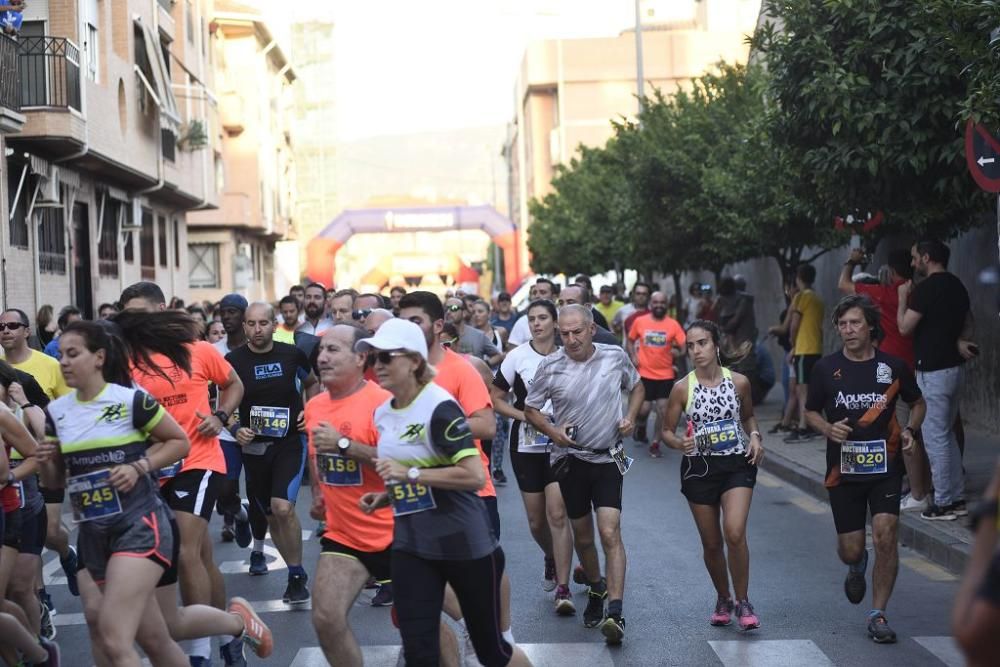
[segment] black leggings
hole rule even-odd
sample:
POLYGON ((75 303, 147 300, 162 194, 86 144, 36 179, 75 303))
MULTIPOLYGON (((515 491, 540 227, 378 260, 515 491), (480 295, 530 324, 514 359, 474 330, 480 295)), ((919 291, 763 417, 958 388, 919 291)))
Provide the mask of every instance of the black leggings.
POLYGON ((406 667, 437 666, 440 657, 439 629, 445 584, 450 583, 459 601, 466 625, 479 662, 488 667, 508 665, 514 649, 502 638, 500 623, 500 583, 505 561, 503 550, 499 546, 493 553, 480 559, 470 560, 428 560, 406 552, 392 550, 392 572, 394 603, 403 642, 406 667))

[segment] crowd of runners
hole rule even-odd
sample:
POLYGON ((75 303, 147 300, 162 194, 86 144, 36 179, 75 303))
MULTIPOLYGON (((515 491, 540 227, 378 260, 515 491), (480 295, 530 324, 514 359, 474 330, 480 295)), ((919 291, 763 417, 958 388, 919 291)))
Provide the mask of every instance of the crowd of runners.
MULTIPOLYGON (((313 284, 294 288, 275 305, 228 294, 218 303, 184 309, 152 283, 135 283, 90 322, 78 311, 62 317, 49 355, 31 347, 32 325, 26 313, 11 308, 0 314, 0 435, 0 534, 0 661, 8 665, 59 665, 61 660, 42 574, 42 550, 55 551, 89 629, 91 655, 65 664, 164 665, 246 664, 246 650, 266 659, 279 641, 246 600, 228 596, 213 552, 212 516, 221 515, 219 538, 249 550, 249 576, 267 574, 264 540, 269 537, 289 569, 284 604, 311 605, 316 637, 330 665, 361 665, 363 656, 348 615, 364 587, 378 588, 372 604, 389 608, 407 665, 530 665, 511 632, 511 587, 541 586, 555 615, 571 617, 579 613, 570 582, 586 587, 579 619, 612 646, 625 642, 627 549, 621 531, 623 484, 643 447, 659 458, 662 446, 681 451, 680 486, 694 519, 713 592, 704 591, 708 623, 754 632, 765 624, 751 602, 747 523, 765 442, 753 410, 770 385, 760 357, 752 298, 738 279, 724 280, 714 298, 708 285, 694 285, 686 302, 639 281, 624 305, 606 285, 594 301, 590 280, 582 276, 567 286, 539 277, 520 313, 505 292, 493 299, 392 288, 388 297, 313 284), (510 581, 495 488, 508 484, 501 466, 507 455, 538 552, 515 557, 538 559, 539 582, 510 581), (322 549, 317 563, 303 561, 303 529, 295 508, 307 483, 322 549), (68 513, 78 528, 74 545, 63 519, 68 513)), ((965 289, 947 270, 947 246, 930 242, 913 246, 911 263, 894 260, 884 286, 855 279, 856 252, 848 259, 840 287, 847 293, 828 316, 840 339, 837 352, 822 357, 823 304, 811 289, 816 270, 801 266, 789 288, 788 312, 770 331, 790 353, 778 365, 788 407, 772 435, 787 429, 790 442, 821 436, 827 440, 827 486, 837 534, 837 553, 847 568, 843 594, 856 605, 868 597, 866 526, 870 520, 874 551, 867 633, 878 644, 897 640, 886 613, 897 572, 900 505, 935 521, 967 514, 954 442, 956 368, 975 354, 965 289), (927 275, 914 289, 907 264, 927 275)), ((993 555, 998 501, 995 481, 990 502, 972 510, 985 541, 955 612, 959 638, 972 659, 995 637, 1000 609, 1000 562, 993 555)))

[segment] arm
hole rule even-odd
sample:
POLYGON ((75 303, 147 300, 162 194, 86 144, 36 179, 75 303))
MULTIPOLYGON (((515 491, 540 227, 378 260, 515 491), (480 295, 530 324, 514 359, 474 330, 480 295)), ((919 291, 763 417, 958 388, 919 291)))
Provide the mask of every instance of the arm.
POLYGON ((838 281, 838 289, 842 292, 847 295, 855 294, 856 292, 852 277, 855 266, 859 264, 863 258, 863 251, 859 248, 855 248, 851 252, 841 271, 838 281))
POLYGON ((797 311, 792 311, 790 315, 789 324, 788 328, 790 332, 789 336, 793 346, 793 351, 794 349, 795 343, 800 326, 802 317, 801 313, 797 311))
POLYGON ((750 464, 757 465, 762 460, 764 452, 761 435, 759 431, 759 427, 753 411, 753 407, 750 382, 743 374, 733 373, 734 384, 740 399, 741 411, 740 417, 742 426, 749 437, 749 446, 747 447, 746 458, 750 460, 750 464))
POLYGON ((161 413, 152 429, 147 430, 147 436, 156 443, 147 449, 146 455, 137 461, 115 466, 110 469, 109 481, 119 490, 127 492, 133 488, 140 476, 170 465, 182 459, 190 451, 190 441, 178 423, 161 407, 161 413))
MULTIPOLYGON (((222 411, 227 415, 233 415, 238 409, 244 393, 244 386, 236 371, 230 366, 226 380, 222 383, 217 383, 218 391, 217 401, 218 411, 222 411)), ((197 416, 202 420, 197 429, 199 433, 216 437, 226 426, 219 418, 213 414, 206 415, 196 412, 197 416)))
POLYGON ((313 428, 311 435, 314 448, 317 452, 324 453, 342 454, 350 458, 366 464, 373 465, 377 452, 376 448, 352 439, 348 448, 342 452, 338 445, 338 441, 344 436, 328 422, 323 421, 313 428))
POLYGON ((681 450, 688 454, 693 454, 695 446, 695 442, 692 436, 681 438, 675 433, 687 396, 687 378, 676 383, 671 391, 663 420, 661 438, 667 446, 673 449, 681 450))
POLYGON ((912 335, 922 317, 922 313, 908 307, 909 298, 913 288, 912 281, 906 281, 899 286, 898 291, 899 302, 897 312, 897 325, 899 330, 902 335, 907 336, 912 335))
POLYGON ((780 336, 789 334, 791 322, 793 312, 790 307, 786 311, 782 322, 777 325, 774 325, 769 328, 769 333, 780 336))
POLYGON ((496 422, 494 413, 492 408, 487 407, 474 412, 467 417, 471 433, 473 438, 480 439, 490 440, 495 437, 496 429, 496 422))
POLYGON ((640 381, 636 381, 629 393, 628 404, 627 408, 626 419, 633 424, 637 421, 639 412, 645 399, 645 392, 643 383, 640 381))
POLYGON ((957 343, 959 353, 964 359, 969 360, 974 358, 979 354, 976 345, 973 340, 975 332, 975 322, 971 310, 967 311, 965 322, 957 343))
MULTIPOLYGON (((478 455, 470 455, 460 459, 455 465, 422 469, 417 483, 444 490, 465 491, 479 491, 485 484, 485 473, 483 465, 478 455)), ((407 474, 408 468, 397 462, 386 459, 379 459, 376 463, 376 469, 386 482, 408 482, 407 474)))
POLYGON ((524 412, 525 420, 534 428, 536 432, 541 433, 549 437, 553 444, 562 447, 574 446, 577 443, 568 437, 567 430, 570 425, 564 425, 558 426, 553 424, 536 408, 526 405, 524 412))
POLYGON ((26 459, 36 454, 37 443, 24 425, 5 405, 0 410, 0 432, 5 442, 16 450, 26 459))
POLYGON ((525 421, 525 412, 518 410, 508 401, 509 392, 503 390, 495 385, 491 385, 489 388, 494 407, 494 411, 502 416, 511 418, 520 421, 525 421))

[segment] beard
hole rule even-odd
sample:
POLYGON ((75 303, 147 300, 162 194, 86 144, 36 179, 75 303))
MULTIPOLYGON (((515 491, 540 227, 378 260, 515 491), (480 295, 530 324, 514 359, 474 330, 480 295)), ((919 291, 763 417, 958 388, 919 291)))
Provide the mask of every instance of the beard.
POLYGON ((667 312, 667 308, 661 308, 657 307, 650 310, 656 319, 661 319, 665 316, 667 312))
POLYGON ((323 315, 323 307, 320 305, 314 303, 310 303, 305 306, 305 311, 306 315, 312 319, 316 319, 323 315))

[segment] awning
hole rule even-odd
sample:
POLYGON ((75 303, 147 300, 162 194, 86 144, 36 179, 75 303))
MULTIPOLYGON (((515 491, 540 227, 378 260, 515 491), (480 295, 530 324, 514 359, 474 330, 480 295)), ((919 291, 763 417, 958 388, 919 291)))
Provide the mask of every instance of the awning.
POLYGON ((136 24, 141 25, 147 59, 154 79, 150 82, 146 79, 145 74, 137 66, 136 71, 150 91, 156 101, 161 114, 175 130, 179 128, 181 122, 175 97, 170 82, 170 75, 165 62, 159 40, 150 27, 136 17, 136 24))

